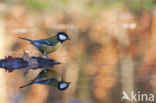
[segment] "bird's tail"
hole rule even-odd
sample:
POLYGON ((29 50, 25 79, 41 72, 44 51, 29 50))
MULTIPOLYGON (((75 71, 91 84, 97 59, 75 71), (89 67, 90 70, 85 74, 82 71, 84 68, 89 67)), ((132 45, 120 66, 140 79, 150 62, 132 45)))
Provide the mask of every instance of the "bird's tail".
POLYGON ((32 42, 32 40, 30 39, 25 38, 21 37, 17 37, 24 40, 26 40, 32 42))
POLYGON ((33 82, 31 82, 27 84, 20 87, 18 88, 23 88, 29 86, 33 84, 33 82))

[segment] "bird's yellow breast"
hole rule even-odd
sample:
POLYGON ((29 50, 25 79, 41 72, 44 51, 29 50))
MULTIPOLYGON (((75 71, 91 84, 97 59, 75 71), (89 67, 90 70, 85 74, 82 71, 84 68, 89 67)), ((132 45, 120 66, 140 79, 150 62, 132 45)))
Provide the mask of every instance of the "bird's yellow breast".
POLYGON ((61 43, 59 41, 55 46, 51 46, 43 44, 42 46, 41 44, 40 50, 47 53, 47 54, 50 53, 51 53, 57 50, 61 45, 61 43))

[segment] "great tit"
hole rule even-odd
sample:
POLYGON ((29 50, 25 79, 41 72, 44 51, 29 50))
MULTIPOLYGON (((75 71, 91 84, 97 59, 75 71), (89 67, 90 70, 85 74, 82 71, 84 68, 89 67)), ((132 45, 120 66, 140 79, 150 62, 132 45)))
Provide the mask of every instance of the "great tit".
POLYGON ((56 72, 53 70, 49 69, 46 69, 42 70, 34 80, 31 80, 33 81, 25 85, 20 87, 21 88, 25 88, 23 87, 29 86, 33 84, 43 84, 53 86, 57 88, 57 89, 62 91, 67 89, 69 87, 70 83, 71 82, 68 82, 64 81, 62 77, 56 72))
POLYGON ((53 52, 57 50, 61 45, 64 41, 69 40, 70 40, 70 39, 66 33, 64 32, 58 32, 57 35, 44 39, 37 40, 33 40, 21 37, 18 38, 26 40, 28 41, 33 45, 41 52, 49 59, 50 58, 46 55, 53 52))

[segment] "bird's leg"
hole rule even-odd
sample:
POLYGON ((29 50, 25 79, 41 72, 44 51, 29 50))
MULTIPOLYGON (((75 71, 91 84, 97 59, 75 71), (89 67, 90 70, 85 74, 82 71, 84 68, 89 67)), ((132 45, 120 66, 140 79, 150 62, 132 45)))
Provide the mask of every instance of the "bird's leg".
POLYGON ((26 76, 26 75, 29 71, 30 68, 24 68, 24 76, 26 76))
POLYGON ((44 52, 45 57, 48 59, 50 59, 46 52, 44 52))

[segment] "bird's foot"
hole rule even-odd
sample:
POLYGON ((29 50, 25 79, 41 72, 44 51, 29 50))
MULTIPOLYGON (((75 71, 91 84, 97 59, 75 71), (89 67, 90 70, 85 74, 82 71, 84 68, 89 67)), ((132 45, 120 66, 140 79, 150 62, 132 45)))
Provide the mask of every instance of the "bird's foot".
POLYGON ((44 52, 45 57, 48 59, 50 59, 46 52, 44 52))
POLYGON ((47 54, 46 57, 46 58, 50 60, 50 58, 47 54))
POLYGON ((30 68, 24 68, 24 76, 26 76, 26 75, 29 71, 30 68))

